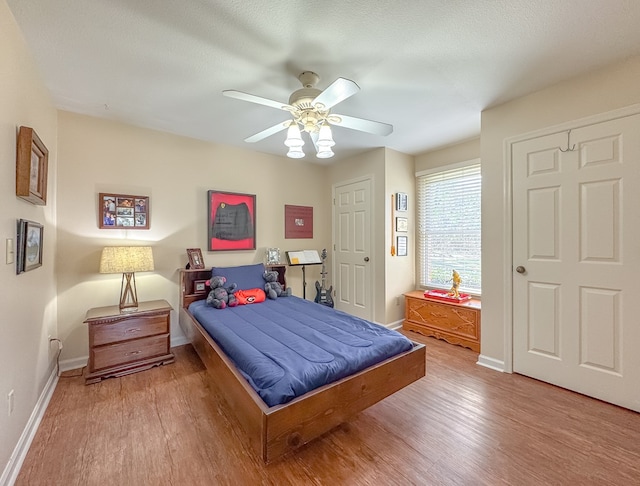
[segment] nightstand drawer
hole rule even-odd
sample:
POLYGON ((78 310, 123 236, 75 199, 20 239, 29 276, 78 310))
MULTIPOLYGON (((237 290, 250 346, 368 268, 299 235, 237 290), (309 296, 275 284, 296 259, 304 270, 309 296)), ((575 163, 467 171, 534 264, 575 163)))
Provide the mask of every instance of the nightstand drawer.
POLYGON ((165 355, 169 353, 169 335, 155 336, 92 349, 92 355, 93 371, 138 361, 157 356, 165 355))
POLYGON ((93 346, 97 346, 149 336, 160 334, 164 334, 169 332, 169 321, 166 314, 152 316, 134 317, 128 318, 119 322, 99 324, 95 325, 93 329, 93 346))

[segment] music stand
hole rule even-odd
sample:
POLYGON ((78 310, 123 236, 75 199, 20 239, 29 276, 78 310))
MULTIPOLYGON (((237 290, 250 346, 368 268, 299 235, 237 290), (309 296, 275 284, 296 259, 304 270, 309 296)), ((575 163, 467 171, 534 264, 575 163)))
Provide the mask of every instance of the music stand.
POLYGON ((298 266, 302 267, 303 285, 303 298, 306 299, 306 274, 305 267, 308 265, 317 265, 322 263, 320 256, 316 250, 303 250, 299 251, 289 251, 285 252, 287 257, 288 265, 291 266, 298 266))

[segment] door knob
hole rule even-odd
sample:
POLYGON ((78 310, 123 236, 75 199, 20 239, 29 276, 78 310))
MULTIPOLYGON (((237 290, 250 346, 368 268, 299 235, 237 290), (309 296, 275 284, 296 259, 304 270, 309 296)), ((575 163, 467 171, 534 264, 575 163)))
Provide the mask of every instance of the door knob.
POLYGON ((364 257, 364 261, 367 262, 369 262, 369 257, 364 257))
POLYGON ((522 266, 517 266, 515 271, 521 274, 522 274, 526 272, 526 268, 522 266))

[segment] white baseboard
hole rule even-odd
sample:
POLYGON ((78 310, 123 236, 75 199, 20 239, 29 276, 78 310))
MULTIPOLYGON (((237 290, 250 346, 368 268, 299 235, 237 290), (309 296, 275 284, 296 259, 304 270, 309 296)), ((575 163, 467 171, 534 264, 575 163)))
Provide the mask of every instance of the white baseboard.
POLYGON ((393 330, 397 330, 401 328, 404 321, 404 319, 401 319, 401 320, 388 324, 386 327, 393 330))
POLYGON ((477 364, 484 367, 497 371, 501 372, 505 372, 505 366, 504 361, 498 360, 481 354, 478 358, 477 364))
POLYGON ((86 366, 88 362, 88 356, 83 357, 64 360, 60 361, 60 372, 63 372, 73 370, 80 369, 86 366))
POLYGON ((170 341, 170 347, 175 347, 187 344, 191 343, 190 342, 185 335, 181 335, 183 336, 178 336, 174 338, 172 337, 170 341))
POLYGON ((55 366, 40 396, 20 438, 0 479, 0 486, 10 486, 14 484, 20 471, 22 465, 44 414, 58 382, 55 366))

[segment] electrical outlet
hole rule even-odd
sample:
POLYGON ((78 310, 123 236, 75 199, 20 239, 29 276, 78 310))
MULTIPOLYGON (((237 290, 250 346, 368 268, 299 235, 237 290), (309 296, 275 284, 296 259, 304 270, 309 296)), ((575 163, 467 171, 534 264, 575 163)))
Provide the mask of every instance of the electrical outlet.
POLYGON ((396 296, 396 306, 400 306, 401 300, 400 296, 396 296))
POLYGON ((8 415, 9 416, 11 416, 13 412, 14 408, 14 390, 12 389, 7 395, 8 415))

